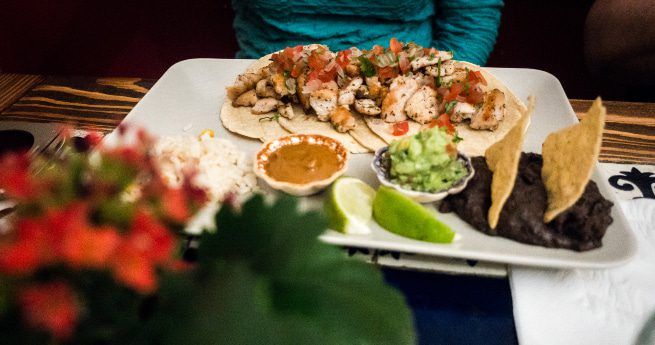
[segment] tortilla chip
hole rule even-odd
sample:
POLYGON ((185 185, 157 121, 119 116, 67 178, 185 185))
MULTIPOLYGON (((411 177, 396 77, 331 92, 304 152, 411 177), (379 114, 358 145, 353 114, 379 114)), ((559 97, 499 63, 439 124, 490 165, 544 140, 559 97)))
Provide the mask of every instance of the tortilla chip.
POLYGON ((313 115, 307 115, 298 110, 294 107, 296 111, 295 117, 291 120, 281 117, 278 120, 281 126, 285 129, 293 133, 304 134, 320 134, 334 139, 340 142, 352 153, 367 153, 371 151, 357 142, 352 136, 347 133, 342 133, 335 130, 330 122, 323 122, 318 120, 317 116, 313 115))
POLYGON ((492 203, 488 211, 488 222, 491 229, 495 229, 497 225, 501 211, 506 201, 512 192, 518 172, 518 168, 524 140, 525 134, 530 121, 530 117, 534 109, 534 97, 530 95, 528 108, 522 115, 516 124, 502 139, 491 146, 485 152, 485 156, 487 164, 493 173, 491 188, 491 197, 492 203))
POLYGON ((550 134, 543 143, 542 150, 543 161, 542 178, 548 195, 548 205, 544 217, 544 222, 548 223, 575 203, 582 195, 591 176, 599 155, 606 115, 606 111, 599 96, 594 102, 584 118, 577 124, 550 134))
POLYGON ((372 131, 371 130, 366 123, 362 115, 358 114, 357 112, 353 111, 352 113, 355 119, 356 127, 348 132, 349 134, 363 146, 367 148, 372 151, 376 151, 380 148, 387 146, 386 142, 372 131))
POLYGON ((387 143, 391 143, 391 142, 407 136, 416 135, 421 129, 421 124, 418 123, 411 120, 408 120, 409 129, 407 133, 401 136, 393 136, 393 123, 388 123, 378 117, 366 116, 364 119, 369 129, 387 143))

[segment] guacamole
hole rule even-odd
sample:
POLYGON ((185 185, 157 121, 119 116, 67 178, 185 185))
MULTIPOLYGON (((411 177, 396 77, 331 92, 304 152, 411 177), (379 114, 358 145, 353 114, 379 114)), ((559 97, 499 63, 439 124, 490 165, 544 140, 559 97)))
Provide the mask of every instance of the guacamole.
POLYGON ((406 137, 391 143, 388 150, 391 163, 390 175, 392 181, 407 189, 426 192, 437 192, 447 189, 468 174, 467 170, 463 162, 457 159, 457 150, 452 136, 446 133, 445 129, 435 127, 430 129, 422 131, 415 135, 406 137))

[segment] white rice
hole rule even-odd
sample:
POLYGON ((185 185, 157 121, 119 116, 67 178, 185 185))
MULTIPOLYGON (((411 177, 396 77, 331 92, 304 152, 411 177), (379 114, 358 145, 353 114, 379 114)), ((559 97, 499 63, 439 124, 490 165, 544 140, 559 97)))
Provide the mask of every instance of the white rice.
POLYGON ((192 182, 195 186, 205 189, 212 201, 222 200, 230 191, 241 197, 257 189, 257 180, 244 153, 238 150, 234 144, 225 139, 213 138, 205 136, 199 138, 187 135, 180 136, 169 136, 160 138, 155 145, 152 152, 166 182, 169 186, 176 187, 181 185, 185 172, 194 171, 195 175, 192 182))

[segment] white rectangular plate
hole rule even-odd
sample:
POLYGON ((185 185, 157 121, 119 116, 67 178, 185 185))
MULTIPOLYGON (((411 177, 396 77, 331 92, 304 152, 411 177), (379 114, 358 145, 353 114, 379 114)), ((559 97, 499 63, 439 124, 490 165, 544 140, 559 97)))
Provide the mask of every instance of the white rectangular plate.
MULTIPOLYGON (((583 253, 561 249, 553 249, 522 244, 505 238, 488 236, 477 231, 453 214, 437 214, 438 218, 453 228, 461 236, 453 244, 436 244, 418 241, 398 236, 381 229, 375 222, 371 224, 372 233, 364 236, 346 235, 333 231, 328 231, 320 237, 325 242, 338 245, 390 250, 411 253, 459 258, 531 266, 566 268, 597 268, 617 266, 626 262, 634 255, 636 247, 635 239, 618 205, 612 208, 613 223, 608 229, 601 248, 583 253)), ((237 74, 245 70, 253 60, 211 59, 192 59, 177 63, 169 69, 123 121, 143 126, 156 135, 197 134, 204 129, 213 129, 217 137, 226 138, 233 141, 251 157, 259 148, 262 143, 227 132, 220 123, 219 112, 225 97, 225 87, 232 83, 237 74)), ((541 153, 541 144, 549 133, 578 122, 559 81, 555 77, 543 71, 526 69, 488 68, 524 101, 530 93, 536 96, 537 104, 526 139, 523 151, 541 153)), ((377 180, 369 167, 372 154, 352 155, 347 175, 358 177, 376 188, 377 180)), ((603 175, 596 169, 593 178, 597 183, 602 194, 616 204, 618 204, 603 175)), ((320 196, 307 200, 311 204, 320 204, 320 196)))

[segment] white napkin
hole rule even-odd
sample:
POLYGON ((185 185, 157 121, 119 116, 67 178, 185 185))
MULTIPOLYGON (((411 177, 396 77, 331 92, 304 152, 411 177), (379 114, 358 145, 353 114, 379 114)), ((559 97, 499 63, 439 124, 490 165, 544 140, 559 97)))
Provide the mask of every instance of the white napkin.
POLYGON ((655 310, 655 199, 637 199, 619 202, 638 241, 638 249, 636 257, 626 265, 612 269, 602 270, 545 270, 525 268, 510 268, 510 283, 513 299, 515 324, 520 344, 527 345, 552 344, 586 344, 601 345, 634 344, 637 336, 647 319, 655 310))

